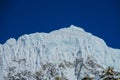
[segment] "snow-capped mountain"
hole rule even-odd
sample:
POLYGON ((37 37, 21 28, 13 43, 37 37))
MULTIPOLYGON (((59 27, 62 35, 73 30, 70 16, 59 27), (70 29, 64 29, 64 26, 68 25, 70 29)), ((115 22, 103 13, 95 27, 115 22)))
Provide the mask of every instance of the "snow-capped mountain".
POLYGON ((35 33, 27 35, 24 35, 18 38, 18 40, 12 38, 7 41, 3 44, 4 45, 0 44, 0 80, 79 80, 84 77, 87 76, 96 77, 97 72, 98 73, 109 66, 113 67, 115 71, 120 71, 120 51, 119 49, 115 49, 108 47, 104 41, 104 40, 92 35, 91 33, 85 32, 82 28, 71 25, 71 26, 67 28, 63 28, 59 30, 53 31, 49 33, 35 33))

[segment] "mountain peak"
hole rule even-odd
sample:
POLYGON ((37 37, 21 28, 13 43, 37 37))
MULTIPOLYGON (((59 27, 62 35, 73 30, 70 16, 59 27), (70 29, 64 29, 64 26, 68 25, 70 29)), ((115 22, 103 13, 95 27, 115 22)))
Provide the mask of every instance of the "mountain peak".
POLYGON ((77 31, 84 31, 84 29, 80 27, 78 27, 74 25, 70 25, 69 27, 63 28, 59 30, 64 30, 77 31))
POLYGON ((78 27, 74 25, 70 25, 70 27, 68 27, 69 29, 76 30, 80 30, 84 31, 84 29, 80 27, 78 27))
POLYGON ((19 74, 24 78, 27 80, 36 80, 40 79, 41 80, 55 80, 56 77, 61 76, 59 77, 64 77, 69 80, 79 80, 84 77, 87 76, 95 76, 95 73, 102 71, 104 69, 109 66, 113 67, 116 71, 120 70, 119 64, 120 66, 120 59, 119 61, 120 55, 120 50, 113 49, 108 47, 103 40, 90 34, 91 33, 85 32, 82 28, 72 25, 70 27, 59 29, 61 30, 56 30, 49 33, 35 33, 21 36, 17 41, 13 38, 10 39, 4 44, 1 46, 0 44, 0 79, 2 80, 6 80, 10 79, 7 77, 11 76, 15 76, 15 80, 18 78, 21 80, 21 77, 17 76, 19 74), (36 78, 37 75, 37 79, 36 78))

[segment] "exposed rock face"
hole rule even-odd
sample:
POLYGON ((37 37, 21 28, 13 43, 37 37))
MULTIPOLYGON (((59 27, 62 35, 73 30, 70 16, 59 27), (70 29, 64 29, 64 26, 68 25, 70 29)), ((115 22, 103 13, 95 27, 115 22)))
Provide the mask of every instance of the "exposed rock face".
POLYGON ((0 79, 3 80, 15 80, 19 79, 24 80, 77 80, 81 79, 86 76, 94 77, 98 76, 96 74, 101 72, 101 71, 109 66, 113 67, 116 71, 120 71, 120 50, 111 48, 107 46, 103 40, 91 34, 86 32, 81 28, 72 25, 68 28, 65 28, 48 33, 37 33, 26 35, 21 36, 17 41, 13 38, 9 39, 5 44, 1 45, 0 46, 0 79))

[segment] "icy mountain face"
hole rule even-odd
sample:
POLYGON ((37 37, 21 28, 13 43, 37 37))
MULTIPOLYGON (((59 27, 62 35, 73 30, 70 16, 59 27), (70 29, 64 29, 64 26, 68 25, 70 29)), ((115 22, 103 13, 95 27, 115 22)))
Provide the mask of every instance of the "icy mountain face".
POLYGON ((67 80, 65 79, 72 80, 78 80, 86 76, 96 77, 96 73, 98 73, 109 66, 114 67, 115 71, 120 71, 120 50, 116 49, 113 49, 107 46, 103 40, 91 34, 86 32, 81 28, 72 25, 68 28, 65 28, 48 33, 37 33, 26 35, 21 36, 17 41, 13 38, 9 39, 5 44, 1 45, 0 46, 0 79, 3 80, 7 80, 11 79, 12 80, 16 79, 29 80, 59 80, 60 77, 61 79, 62 80, 67 80))

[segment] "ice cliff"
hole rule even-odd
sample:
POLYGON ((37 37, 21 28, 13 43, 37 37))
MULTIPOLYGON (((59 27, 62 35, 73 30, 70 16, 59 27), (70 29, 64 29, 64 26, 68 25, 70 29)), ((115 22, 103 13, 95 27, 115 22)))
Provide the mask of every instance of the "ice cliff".
POLYGON ((116 71, 120 71, 120 50, 118 49, 114 49, 107 46, 105 42, 101 39, 95 36, 90 33, 84 31, 82 28, 71 25, 71 26, 67 28, 63 28, 59 30, 53 31, 49 33, 35 33, 27 35, 27 34, 20 37, 19 37, 17 41, 16 39, 12 38, 8 40, 4 44, 0 44, 0 80, 56 80, 60 77, 64 80, 79 80, 85 76, 91 76, 96 77, 96 74, 103 70, 104 69, 109 66, 113 67, 116 71))

